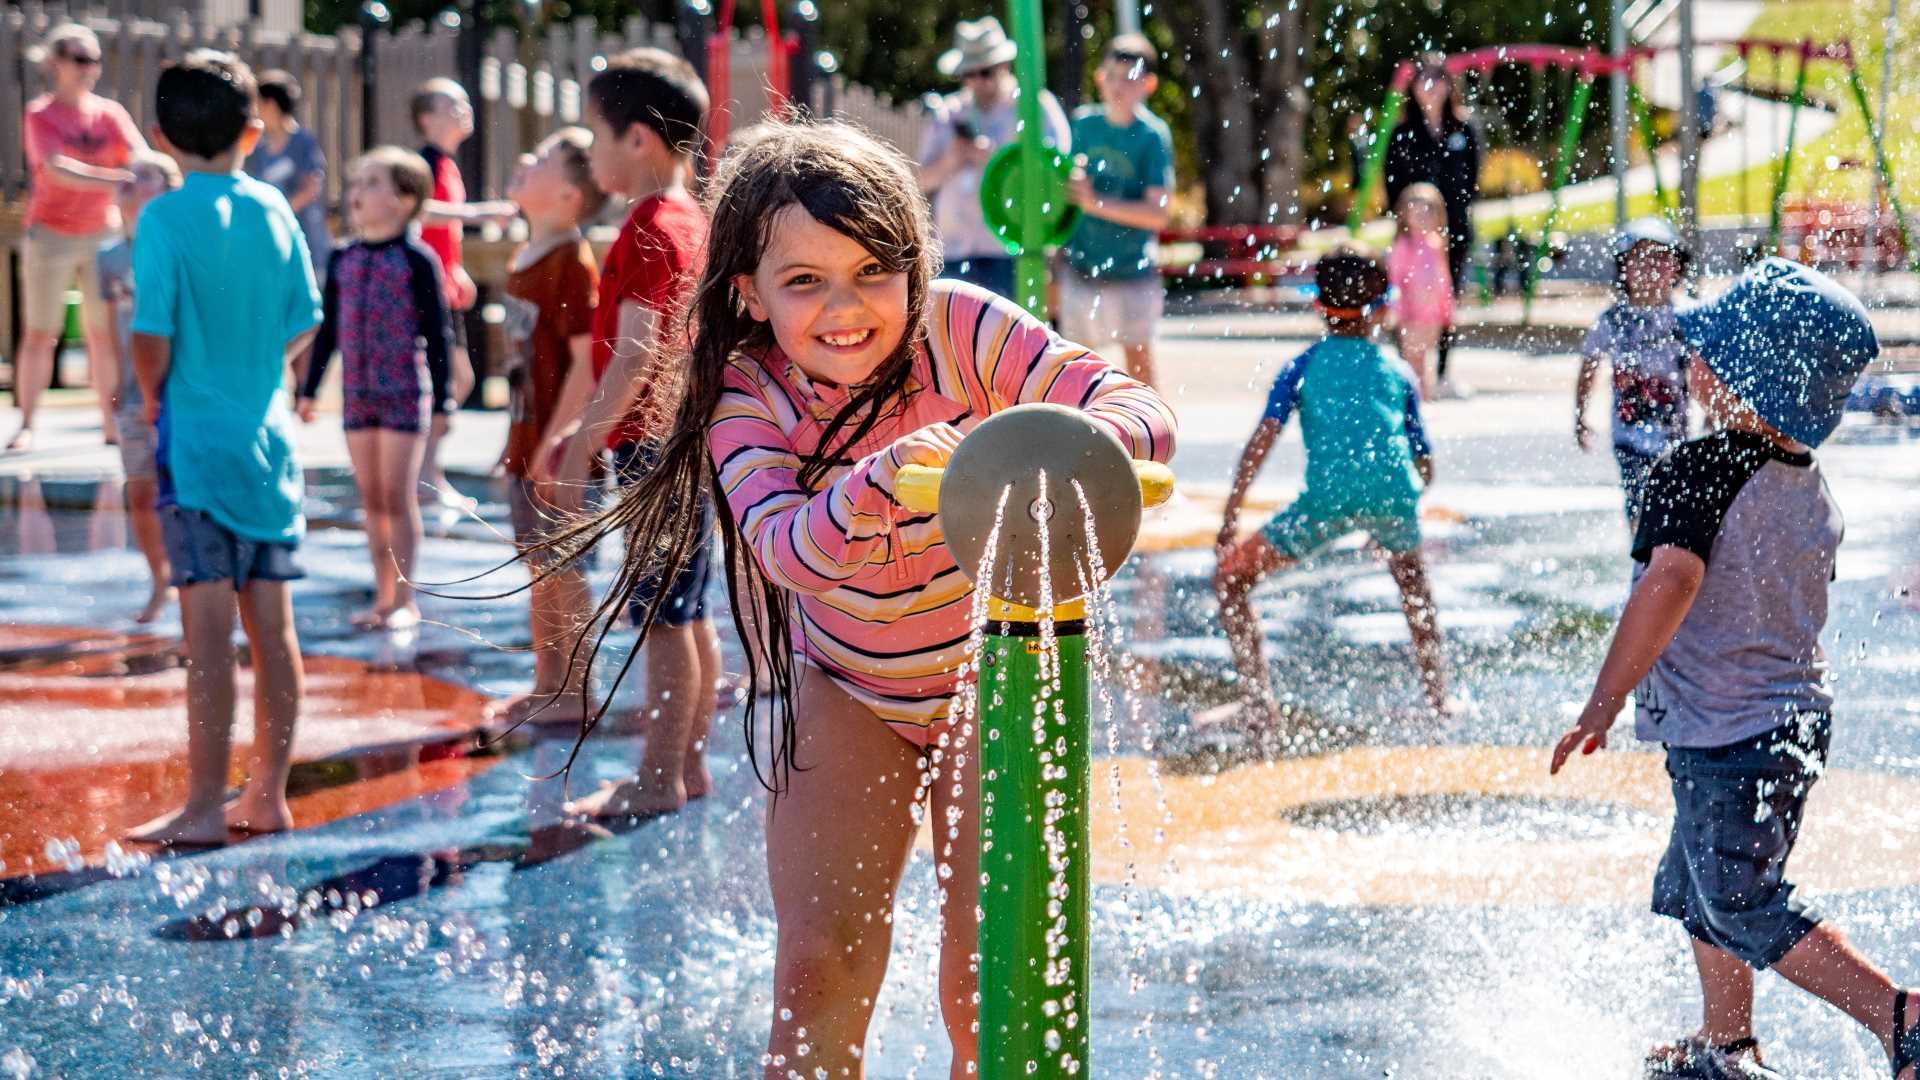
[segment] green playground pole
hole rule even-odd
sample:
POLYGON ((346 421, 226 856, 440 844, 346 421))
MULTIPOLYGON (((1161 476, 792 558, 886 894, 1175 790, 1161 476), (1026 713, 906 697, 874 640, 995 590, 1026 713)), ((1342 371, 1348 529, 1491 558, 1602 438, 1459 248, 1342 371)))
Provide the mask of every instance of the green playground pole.
POLYGON ((1793 92, 1791 98, 1785 145, 1782 152, 1771 201, 1768 247, 1774 255, 1779 255, 1785 197, 1790 181, 1798 116, 1805 99, 1805 88, 1810 65, 1807 50, 1803 47, 1793 92))
POLYGON ((1020 252, 1016 257, 1016 300, 1038 317, 1046 318, 1047 257, 1044 250, 1047 237, 1047 190, 1042 168, 1044 149, 1044 128, 1040 96, 1045 87, 1044 64, 1045 51, 1044 32, 1040 0, 1010 0, 1010 19, 1018 51, 1013 64, 1020 91, 1018 110, 1021 122, 1021 202, 1018 215, 1020 252))
MULTIPOLYGON (((1870 108, 1867 92, 1857 66, 1849 64, 1849 69, 1852 92, 1863 117, 1874 152, 1876 167, 1904 248, 1914 269, 1920 272, 1920 251, 1916 251, 1907 220, 1898 197, 1889 163, 1884 148, 1884 116, 1877 121, 1870 108)), ((1877 252, 1869 252, 1867 257, 1877 259, 1877 252)))
MULTIPOLYGON (((1572 95, 1569 114, 1562 136, 1550 182, 1550 204, 1542 234, 1542 248, 1549 244, 1562 208, 1561 193, 1570 175, 1571 163, 1582 132, 1586 113, 1593 87, 1592 77, 1583 75, 1578 81, 1572 95)), ((1523 280, 1523 324, 1530 324, 1531 308, 1538 282, 1539 256, 1529 261, 1523 280)))
POLYGON ((1090 1076, 1089 913, 1090 698, 1085 665, 1084 623, 1077 604, 1055 610, 1060 669, 1057 688, 1044 676, 1038 624, 991 622, 984 643, 980 677, 981 755, 980 1033, 980 1076, 985 1080, 1090 1076), (1034 704, 1044 696, 1048 707, 1037 716, 1034 704))
POLYGON ((1650 107, 1637 87, 1629 83, 1627 89, 1631 111, 1647 153, 1657 202, 1663 215, 1672 221, 1677 213, 1670 204, 1668 192, 1660 171, 1658 154, 1659 142, 1650 107))
POLYGON ((1374 192, 1381 182, 1389 142, 1405 99, 1405 93, 1397 88, 1390 88, 1383 102, 1377 123, 1378 133, 1373 140, 1348 217, 1347 226, 1350 235, 1358 233, 1374 192))

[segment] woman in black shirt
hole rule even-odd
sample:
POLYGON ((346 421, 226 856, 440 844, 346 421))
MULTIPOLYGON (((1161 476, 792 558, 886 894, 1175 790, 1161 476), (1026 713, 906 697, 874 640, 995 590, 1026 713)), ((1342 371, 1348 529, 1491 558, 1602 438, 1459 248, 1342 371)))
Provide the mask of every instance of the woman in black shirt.
MULTIPOLYGON (((1478 133, 1456 95, 1454 83, 1439 57, 1429 57, 1416 75, 1402 113, 1390 139, 1384 166, 1384 180, 1389 207, 1397 204, 1402 190, 1415 183, 1428 182, 1438 188, 1446 205, 1449 240, 1449 266, 1456 295, 1462 288, 1472 240, 1471 207, 1478 193, 1480 166, 1480 143, 1478 133)), ((1447 372, 1447 348, 1442 344, 1438 371, 1443 380, 1447 372)))

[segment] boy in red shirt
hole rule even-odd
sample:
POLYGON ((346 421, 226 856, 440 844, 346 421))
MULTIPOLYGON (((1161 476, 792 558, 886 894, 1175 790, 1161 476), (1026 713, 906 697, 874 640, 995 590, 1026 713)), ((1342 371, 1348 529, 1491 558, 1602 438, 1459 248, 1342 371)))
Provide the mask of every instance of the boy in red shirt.
MULTIPOLYGON (((462 262, 462 230, 467 222, 512 221, 518 210, 510 201, 467 203, 463 178, 454 155, 474 130, 474 113, 467 91, 453 79, 433 78, 419 85, 410 101, 410 113, 424 144, 419 151, 433 175, 432 196, 422 211, 421 241, 440 259, 453 336, 453 347, 450 357, 450 388, 456 410, 474 387, 474 373, 467 345, 466 314, 477 301, 477 288, 462 262)), ((450 414, 435 413, 429 432, 421 474, 423 501, 431 501, 435 492, 442 503, 451 507, 472 505, 453 490, 438 462, 437 450, 450 425, 450 414)))
MULTIPOLYGON (((650 445, 662 435, 649 409, 649 379, 673 316, 703 266, 707 221, 682 182, 693 155, 702 144, 710 96, 689 64, 657 48, 637 48, 615 58, 589 83, 584 117, 593 133, 592 172, 601 189, 634 202, 605 260, 593 322, 593 368, 599 387, 576 424, 554 433, 536 463, 536 481, 543 466, 563 477, 584 475, 602 448, 611 448, 621 478, 643 473, 652 465, 650 445)), ((706 793, 710 784, 703 753, 715 710, 715 688, 721 673, 717 632, 705 605, 711 546, 704 544, 671 581, 643 581, 629 602, 636 619, 665 590, 646 642, 647 727, 639 773, 573 805, 590 816, 616 818, 670 813, 706 793)), ((709 503, 698 510, 710 535, 713 509, 709 503)))
POLYGON ((535 679, 530 691, 506 702, 503 711, 509 724, 532 719, 561 724, 581 718, 585 695, 585 664, 577 662, 575 647, 593 612, 585 571, 577 565, 550 571, 540 541, 581 508, 578 495, 589 479, 584 474, 559 477, 554 483, 536 484, 529 477, 531 462, 546 438, 576 417, 596 389, 592 371, 592 323, 599 278, 596 262, 580 227, 606 203, 591 174, 591 133, 571 126, 548 137, 522 163, 507 192, 530 223, 529 241, 514 257, 504 296, 508 349, 505 367, 510 393, 510 427, 501 465, 508 476, 510 510, 516 539, 535 577, 529 591, 535 679))

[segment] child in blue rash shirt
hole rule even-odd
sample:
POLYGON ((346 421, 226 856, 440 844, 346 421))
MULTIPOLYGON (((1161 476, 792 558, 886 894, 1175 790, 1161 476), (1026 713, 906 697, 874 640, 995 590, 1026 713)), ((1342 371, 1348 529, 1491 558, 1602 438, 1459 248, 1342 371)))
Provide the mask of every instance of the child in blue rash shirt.
POLYGON ((1372 339, 1384 312, 1387 276, 1378 259, 1355 248, 1342 248, 1321 259, 1315 270, 1321 308, 1329 336, 1283 366, 1275 381, 1264 416, 1240 457, 1217 543, 1218 563, 1214 585, 1244 691, 1246 721, 1263 734, 1276 731, 1279 717, 1264 656, 1261 626, 1250 604, 1250 592, 1261 578, 1288 567, 1348 532, 1365 531, 1388 553, 1388 566, 1400 590, 1427 701, 1436 714, 1447 714, 1442 643, 1419 546, 1418 497, 1432 479, 1431 451, 1421 420, 1416 378, 1406 365, 1385 355, 1372 339), (1290 416, 1298 411, 1308 456, 1306 486, 1299 498, 1258 532, 1243 539, 1238 536, 1238 515, 1249 488, 1290 416))
POLYGON ((1703 1024, 1696 1033, 1650 1052, 1645 1076, 1778 1078, 1763 1065, 1752 1027, 1754 971, 1770 969, 1846 1013, 1880 1041, 1896 1080, 1913 1080, 1920 1057, 1920 1000, 1894 982, 1806 904, 1786 875, 1811 788, 1826 766, 1834 700, 1820 639, 1843 521, 1812 452, 1837 427, 1852 384, 1879 348, 1863 306, 1835 282, 1805 266, 1774 257, 1755 266, 1724 296, 1678 315, 1678 329, 1693 349, 1688 380, 1717 431, 1674 447, 1651 471, 1634 539, 1635 584, 1586 707, 1553 750, 1550 768, 1556 774, 1574 753, 1600 750, 1629 692, 1635 700, 1637 738, 1664 745, 1676 811, 1670 842, 1653 878, 1652 911, 1680 922, 1688 933, 1703 992, 1703 1024))
POLYGON ((303 352, 318 318, 318 296, 302 228, 283 196, 270 186, 240 174, 240 164, 263 131, 254 113, 254 79, 248 67, 227 53, 198 49, 161 72, 153 100, 159 147, 181 164, 185 186, 154 199, 142 213, 134 255, 133 361, 149 423, 158 423, 157 454, 163 537, 179 598, 188 660, 188 790, 185 807, 134 830, 131 839, 177 848, 226 843, 231 828, 252 832, 282 831, 293 825, 285 795, 303 675, 287 582, 302 575, 294 556, 305 525, 301 510, 303 479, 293 448, 285 389, 288 361, 303 352), (232 643, 237 600, 250 647, 255 686, 255 731, 242 792, 226 803, 235 687, 232 643))

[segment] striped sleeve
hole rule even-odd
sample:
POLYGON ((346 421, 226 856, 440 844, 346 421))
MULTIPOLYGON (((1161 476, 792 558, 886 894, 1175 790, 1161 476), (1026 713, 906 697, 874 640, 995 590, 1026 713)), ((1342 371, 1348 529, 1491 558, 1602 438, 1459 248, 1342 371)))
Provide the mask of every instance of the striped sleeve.
POLYGON ((963 284, 944 288, 935 297, 935 336, 942 339, 953 358, 970 358, 973 377, 985 391, 995 411, 1017 403, 1048 402, 1079 408, 1106 427, 1134 458, 1166 462, 1172 457, 1177 422, 1169 406, 1150 386, 1135 380, 1089 350, 1058 337, 1047 326, 1011 302, 963 284))
POLYGON ((708 427, 709 447, 724 496, 744 537, 766 575, 781 586, 802 593, 826 593, 856 576, 892 530, 896 507, 890 490, 897 466, 889 450, 874 453, 826 489, 811 495, 798 483, 802 462, 787 433, 797 427, 797 414, 790 400, 737 362, 728 367, 723 391, 708 427))

